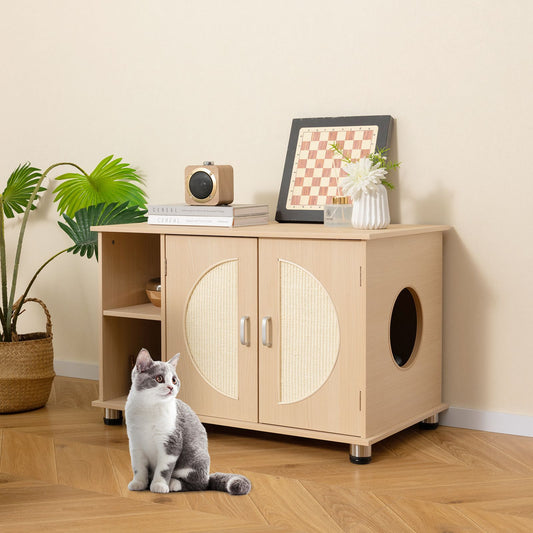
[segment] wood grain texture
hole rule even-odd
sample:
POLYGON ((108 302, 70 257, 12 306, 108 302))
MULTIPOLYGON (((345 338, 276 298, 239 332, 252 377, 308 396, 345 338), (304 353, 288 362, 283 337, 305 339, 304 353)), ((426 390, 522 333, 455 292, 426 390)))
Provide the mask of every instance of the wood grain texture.
POLYGON ((387 430, 397 422, 418 415, 422 418, 422 413, 439 405, 442 400, 441 392, 442 344, 441 332, 442 316, 442 234, 429 233, 424 235, 408 236, 401 239, 375 241, 367 243, 365 280, 366 290, 366 312, 364 316, 366 331, 366 436, 375 435, 387 430), (417 331, 417 342, 405 367, 400 368, 393 359, 389 331, 394 304, 401 291, 406 288, 411 289, 420 301, 417 331))
POLYGON ((265 225, 232 228, 199 226, 167 226, 143 223, 102 226, 95 226, 91 230, 103 233, 112 233, 123 234, 134 233, 138 234, 195 235, 227 236, 236 237, 295 238, 350 240, 372 240, 434 232, 441 232, 449 230, 451 226, 441 225, 422 225, 390 224, 387 229, 377 230, 362 230, 349 227, 333 227, 320 224, 300 224, 296 223, 286 224, 273 222, 265 225))
POLYGON ((59 378, 47 407, 32 412, 0 416, 0 531, 44 532, 101 531, 246 532, 320 532, 533 532, 533 439, 440 426, 436 431, 423 431, 414 426, 374 445, 372 464, 361 466, 352 465, 347 458, 347 445, 208 425, 212 470, 241 473, 249 476, 253 484, 251 494, 241 497, 215 492, 160 494, 127 491, 127 484, 132 477, 125 426, 104 426, 101 409, 87 408, 97 389, 95 382, 59 378))

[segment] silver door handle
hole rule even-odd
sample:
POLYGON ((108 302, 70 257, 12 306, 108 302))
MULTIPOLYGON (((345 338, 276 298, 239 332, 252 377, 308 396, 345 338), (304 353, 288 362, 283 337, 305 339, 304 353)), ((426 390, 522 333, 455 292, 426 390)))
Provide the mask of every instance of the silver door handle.
POLYGON ((262 320, 262 344, 267 347, 272 347, 272 322, 270 316, 265 316, 262 320))
POLYGON ((250 320, 249 316, 242 316, 240 322, 240 341, 242 345, 246 346, 250 346, 250 320))

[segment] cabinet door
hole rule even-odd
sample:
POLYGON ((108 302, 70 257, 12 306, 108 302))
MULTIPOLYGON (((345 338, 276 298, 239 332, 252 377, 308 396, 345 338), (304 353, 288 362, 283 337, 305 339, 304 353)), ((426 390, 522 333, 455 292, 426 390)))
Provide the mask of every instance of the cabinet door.
POLYGON ((181 355, 178 365, 178 374, 181 381, 180 398, 187 403, 200 415, 251 421, 257 420, 257 239, 222 237, 212 238, 200 236, 166 236, 167 273, 166 286, 166 322, 168 358, 180 351, 181 355))
POLYGON ((266 423, 360 436, 362 415, 361 394, 363 383, 363 334, 362 291, 360 285, 360 268, 362 264, 363 245, 359 242, 304 240, 261 239, 259 246, 259 314, 260 325, 259 368, 259 420, 266 423))

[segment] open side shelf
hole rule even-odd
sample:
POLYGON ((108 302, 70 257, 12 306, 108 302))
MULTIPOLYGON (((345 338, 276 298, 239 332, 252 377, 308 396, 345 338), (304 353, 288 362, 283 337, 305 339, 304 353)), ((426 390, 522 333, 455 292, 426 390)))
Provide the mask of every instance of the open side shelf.
POLYGON ((137 354, 141 347, 148 349, 154 358, 164 357, 165 349, 163 330, 164 319, 164 307, 158 307, 149 302, 145 288, 150 279, 162 277, 162 258, 164 247, 161 236, 156 234, 126 234, 119 232, 99 234, 100 263, 101 323, 101 343, 99 387, 99 398, 92 402, 92 406, 114 411, 123 411, 131 382, 131 372, 137 354))
POLYGON ((107 309, 103 310, 103 315, 108 316, 137 319, 161 321, 161 308, 156 306, 151 303, 142 303, 144 304, 107 309))
POLYGON ((95 400, 92 402, 92 406, 101 408, 118 410, 119 411, 123 411, 125 407, 127 396, 121 396, 116 398, 104 401, 100 400, 95 400))

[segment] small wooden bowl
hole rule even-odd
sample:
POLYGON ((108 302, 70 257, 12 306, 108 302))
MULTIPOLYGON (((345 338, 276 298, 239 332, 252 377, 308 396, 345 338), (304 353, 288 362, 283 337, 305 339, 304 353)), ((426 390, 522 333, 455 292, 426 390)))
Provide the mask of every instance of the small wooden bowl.
POLYGON ((154 278, 149 280, 146 286, 145 290, 148 297, 151 303, 157 307, 161 307, 161 282, 160 278, 154 278))

